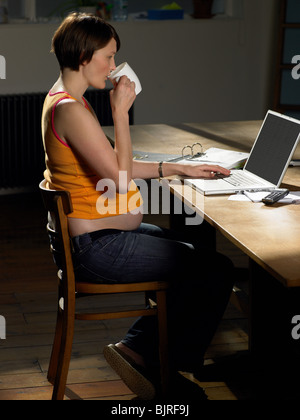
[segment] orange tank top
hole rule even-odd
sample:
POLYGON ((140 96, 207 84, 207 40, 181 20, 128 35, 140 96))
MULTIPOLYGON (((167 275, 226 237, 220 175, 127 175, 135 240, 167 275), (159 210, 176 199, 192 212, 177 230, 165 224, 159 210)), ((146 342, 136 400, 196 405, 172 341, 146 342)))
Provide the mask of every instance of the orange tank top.
MULTIPOLYGON (((92 220, 107 217, 111 217, 132 212, 142 205, 142 198, 138 189, 134 181, 131 181, 129 190, 127 194, 119 194, 110 186, 104 188, 104 182, 90 170, 89 166, 78 155, 73 152, 71 147, 62 140, 58 135, 54 126, 54 115, 57 104, 65 99, 75 99, 65 92, 60 92, 53 95, 50 91, 45 100, 42 115, 42 134, 45 152, 45 158, 46 168, 44 175, 49 189, 60 190, 66 190, 70 192, 73 207, 73 211, 68 217, 92 220), (110 188, 109 193, 106 188, 110 188)), ((89 109, 88 105, 84 99, 86 108, 89 109)))

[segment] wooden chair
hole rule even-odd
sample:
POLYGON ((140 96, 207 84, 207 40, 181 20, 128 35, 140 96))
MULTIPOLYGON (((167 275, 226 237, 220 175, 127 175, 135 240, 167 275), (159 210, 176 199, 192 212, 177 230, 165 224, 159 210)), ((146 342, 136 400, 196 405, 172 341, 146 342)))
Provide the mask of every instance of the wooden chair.
POLYGON ((55 257, 60 259, 62 269, 58 271, 58 307, 56 329, 48 373, 48 381, 54 385, 52 400, 63 400, 64 398, 73 340, 75 319, 80 320, 102 320, 146 316, 157 316, 159 328, 159 350, 161 366, 162 392, 166 393, 168 386, 169 369, 168 368, 166 294, 168 287, 168 282, 157 281, 142 283, 120 284, 111 285, 75 282, 72 258, 71 243, 68 228, 67 215, 73 211, 69 191, 57 191, 47 189, 45 180, 39 184, 46 210, 51 214, 52 223, 55 228, 47 224, 47 230, 52 240, 51 242, 55 241, 55 246, 51 245, 51 251, 55 257), (76 298, 88 295, 102 295, 133 292, 145 292, 146 296, 150 292, 156 294, 156 304, 137 310, 125 310, 118 312, 92 313, 76 313, 76 298))

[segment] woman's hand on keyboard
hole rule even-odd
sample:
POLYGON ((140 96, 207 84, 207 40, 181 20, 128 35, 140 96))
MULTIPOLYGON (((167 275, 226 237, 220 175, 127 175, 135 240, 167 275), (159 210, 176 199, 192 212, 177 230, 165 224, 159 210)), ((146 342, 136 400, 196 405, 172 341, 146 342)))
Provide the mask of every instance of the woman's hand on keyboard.
POLYGON ((216 165, 188 165, 184 164, 186 165, 181 165, 183 171, 182 175, 187 176, 193 178, 198 178, 215 179, 219 176, 220 177, 226 177, 230 175, 231 171, 220 166, 216 165))

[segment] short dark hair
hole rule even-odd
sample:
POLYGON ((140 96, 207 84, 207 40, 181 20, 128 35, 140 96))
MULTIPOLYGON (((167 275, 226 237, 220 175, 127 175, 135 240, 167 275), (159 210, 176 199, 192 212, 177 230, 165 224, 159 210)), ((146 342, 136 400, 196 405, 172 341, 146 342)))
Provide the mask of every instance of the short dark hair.
POLYGON ((52 47, 51 51, 54 52, 58 60, 61 70, 65 68, 69 68, 75 71, 79 71, 79 66, 86 62, 90 62, 95 51, 105 47, 113 37, 116 41, 117 45, 117 52, 120 48, 120 39, 115 29, 105 20, 97 16, 91 14, 79 13, 75 12, 67 16, 56 31, 52 40, 52 47))

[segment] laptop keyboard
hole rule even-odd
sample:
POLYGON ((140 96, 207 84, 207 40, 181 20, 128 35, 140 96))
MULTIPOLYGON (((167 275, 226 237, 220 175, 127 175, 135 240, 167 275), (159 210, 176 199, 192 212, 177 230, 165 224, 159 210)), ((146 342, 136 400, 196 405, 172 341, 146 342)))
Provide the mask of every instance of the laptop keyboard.
POLYGON ((228 177, 227 178, 223 178, 223 180, 236 187, 245 186, 245 187, 249 186, 249 187, 253 186, 253 184, 260 186, 260 185, 263 186, 264 184, 256 180, 255 181, 243 173, 239 173, 235 172, 228 177))

